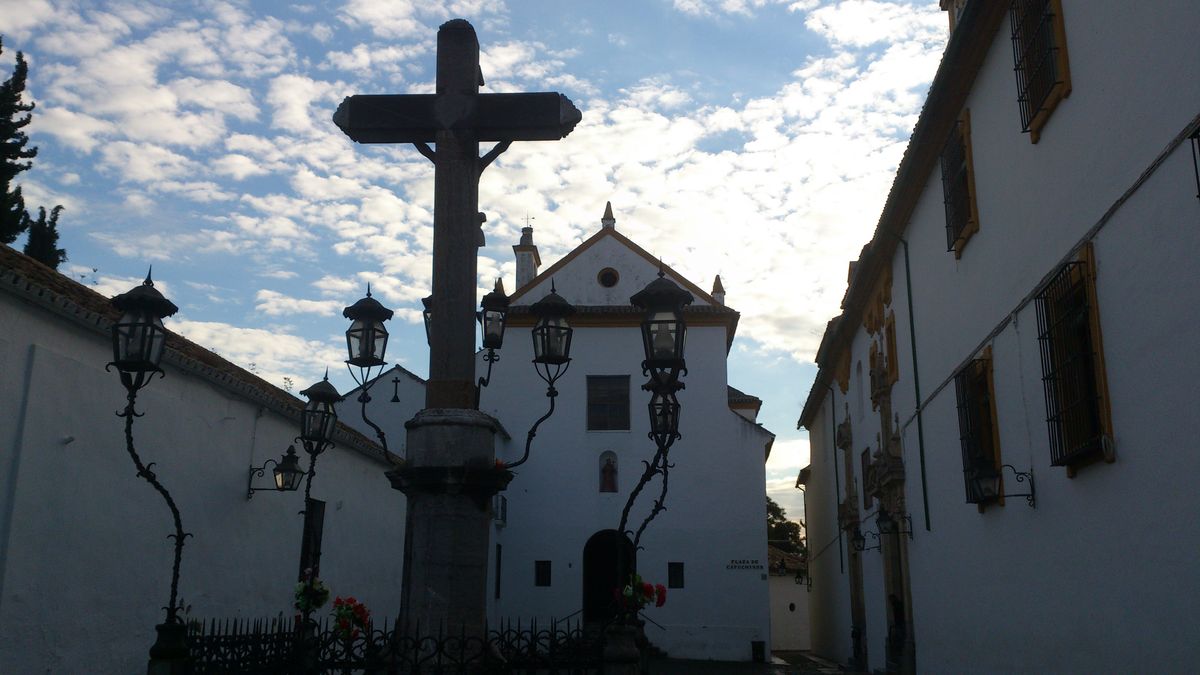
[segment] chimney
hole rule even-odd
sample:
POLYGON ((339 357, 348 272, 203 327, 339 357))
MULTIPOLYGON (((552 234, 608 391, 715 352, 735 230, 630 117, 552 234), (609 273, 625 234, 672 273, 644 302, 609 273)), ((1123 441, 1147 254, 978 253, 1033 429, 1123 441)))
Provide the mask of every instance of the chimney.
POLYGON ((537 248, 533 243, 533 227, 526 226, 522 228, 519 244, 513 246, 516 260, 516 288, 519 289, 536 277, 541 263, 540 256, 537 248))
POLYGON ((612 210, 611 203, 610 201, 606 203, 605 211, 601 220, 602 227, 608 229, 615 229, 615 224, 616 222, 612 210))
POLYGON ((720 276, 716 274, 711 294, 718 304, 724 307, 725 303, 725 290, 723 287, 720 276))

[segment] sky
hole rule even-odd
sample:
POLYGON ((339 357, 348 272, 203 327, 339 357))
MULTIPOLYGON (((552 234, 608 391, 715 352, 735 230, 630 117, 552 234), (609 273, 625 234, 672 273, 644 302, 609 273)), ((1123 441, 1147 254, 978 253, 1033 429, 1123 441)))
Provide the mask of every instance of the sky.
POLYGON ((487 214, 478 283, 481 297, 498 276, 515 288, 512 247, 525 223, 532 225, 545 269, 597 230, 606 201, 611 201, 619 230, 704 289, 720 274, 729 306, 742 313, 729 364, 729 384, 764 399, 759 421, 778 435, 767 467, 767 492, 796 519, 804 512, 794 478, 808 462, 807 434, 795 425, 815 375, 814 355, 827 321, 838 313, 850 262, 870 238, 947 39, 947 19, 935 0, 609 0, 603 3, 561 0, 321 0, 314 2, 92 2, 0 0, 0 80, 9 76, 17 50, 30 62, 26 98, 37 105, 28 133, 40 153, 20 180, 29 210, 61 204, 60 243, 70 258, 59 270, 109 296, 129 289, 153 266, 156 285, 181 308, 168 327, 278 385, 297 392, 329 371, 339 391, 354 387, 345 369, 343 308, 362 296, 369 281, 375 297, 396 311, 388 357, 422 377, 429 371, 419 302, 431 289, 433 167, 409 145, 355 145, 330 122, 338 102, 351 94, 432 93, 436 28, 449 18, 467 18, 478 32, 485 92, 560 91, 583 112, 583 122, 563 141, 516 143, 482 175, 479 208, 487 214))

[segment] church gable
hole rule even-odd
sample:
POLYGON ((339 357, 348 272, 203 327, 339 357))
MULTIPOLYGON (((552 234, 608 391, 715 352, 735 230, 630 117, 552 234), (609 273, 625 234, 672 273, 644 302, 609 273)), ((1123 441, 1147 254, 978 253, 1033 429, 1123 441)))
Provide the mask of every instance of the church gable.
MULTIPOLYGON (((631 296, 642 289, 658 276, 660 262, 646 251, 613 228, 604 228, 516 292, 512 299, 514 304, 531 304, 550 292, 551 278, 558 292, 577 306, 604 306, 627 307, 631 296)), ((662 268, 668 277, 691 292, 696 306, 719 306, 712 296, 664 264, 662 268)))

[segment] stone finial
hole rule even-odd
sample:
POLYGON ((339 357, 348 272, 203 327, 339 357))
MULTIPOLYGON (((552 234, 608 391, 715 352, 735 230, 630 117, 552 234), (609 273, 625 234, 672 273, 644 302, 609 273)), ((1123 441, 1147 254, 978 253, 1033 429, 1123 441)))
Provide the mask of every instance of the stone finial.
POLYGON ((613 215, 611 201, 606 202, 606 207, 601 222, 603 228, 615 229, 615 225, 616 221, 613 215))
POLYGON ((725 290, 721 281, 719 274, 715 277, 712 289, 711 294, 718 304, 725 306, 725 290))

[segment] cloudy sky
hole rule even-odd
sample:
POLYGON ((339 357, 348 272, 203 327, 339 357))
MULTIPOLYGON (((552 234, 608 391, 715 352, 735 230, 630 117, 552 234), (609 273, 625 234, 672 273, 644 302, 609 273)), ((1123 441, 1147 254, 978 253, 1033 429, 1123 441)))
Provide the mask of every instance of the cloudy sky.
POLYGON ((476 25, 487 92, 561 90, 583 111, 583 121, 564 142, 516 144, 485 173, 479 190, 488 245, 480 252, 480 295, 498 275, 514 288, 512 246, 528 217, 546 266, 597 230, 606 200, 613 203, 618 229, 706 289, 720 273, 730 306, 743 313, 730 365, 730 384, 765 399, 760 421, 779 435, 768 468, 768 490, 794 517, 802 513, 794 475, 808 460, 807 440, 794 426, 814 375, 814 354, 827 320, 838 312, 849 262, 869 238, 946 41, 946 19, 935 0, 614 0, 602 3, 556 0, 321 0, 293 3, 0 0, 0 79, 8 76, 18 49, 31 64, 27 96, 38 103, 30 133, 41 154, 22 178, 27 207, 65 205, 58 226, 70 259, 61 270, 107 294, 125 291, 153 264, 159 285, 182 308, 169 327, 280 385, 286 376, 301 387, 320 377, 327 363, 345 391, 342 308, 360 297, 368 280, 379 300, 398 310, 388 355, 419 375, 428 373, 419 299, 429 293, 433 175, 432 166, 409 146, 356 146, 329 122, 338 101, 354 93, 431 93, 436 29, 445 20, 462 16, 476 25))

